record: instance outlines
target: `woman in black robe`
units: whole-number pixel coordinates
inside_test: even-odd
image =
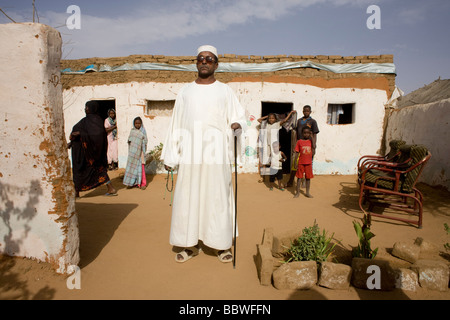
[[[80,120],[73,128],[69,138],[72,151],[72,162],[73,180],[76,192],[76,197],[79,197],[79,192],[93,189],[105,183],[108,190],[106,195],[117,195],[116,191],[111,184],[111,181],[107,173],[108,164],[107,161],[107,135],[104,126],[103,120],[98,113],[98,103],[95,101],[88,101],[85,106],[86,117]]]

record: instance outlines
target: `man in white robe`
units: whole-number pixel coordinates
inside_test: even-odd
[[[217,250],[218,258],[223,262],[232,262],[232,255],[230,249],[232,245],[234,229],[234,203],[232,181],[232,168],[235,131],[240,131],[246,127],[245,111],[229,86],[216,80],[213,74],[218,66],[217,50],[211,46],[201,46],[198,50],[197,60],[198,78],[181,89],[177,96],[171,122],[161,156],[167,170],[177,169],[177,180],[174,194],[170,238],[170,244],[174,246],[184,248],[175,258],[177,262],[185,262],[199,253],[198,241],[202,241],[204,245]]]

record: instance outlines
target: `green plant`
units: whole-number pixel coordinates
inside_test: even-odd
[[[450,234],[450,228],[447,223],[444,223],[444,228],[447,233],[447,235]],[[450,243],[446,242],[448,243],[444,244],[444,248],[448,251],[450,251]]]
[[[160,144],[154,147],[150,152],[146,154],[146,164],[148,164],[152,162],[152,161],[156,161],[159,162],[163,147],[163,145],[161,142]]]
[[[359,239],[359,243],[357,247],[352,250],[353,257],[366,258],[371,259],[375,258],[376,254],[377,254],[378,248],[372,250],[370,240],[375,236],[370,230],[370,222],[368,217],[365,214],[362,220],[362,226],[357,221],[353,221],[354,228]]]
[[[321,233],[316,221],[314,221],[314,226],[303,229],[301,236],[292,242],[290,248],[286,251],[286,255],[288,258],[287,262],[294,261],[312,261],[321,262],[326,260],[333,250],[335,245],[330,246],[331,240],[333,239],[334,233],[329,237],[324,229]]]

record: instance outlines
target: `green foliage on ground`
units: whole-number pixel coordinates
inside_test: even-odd
[[[377,255],[378,248],[374,249],[371,248],[371,239],[375,236],[370,230],[370,221],[366,214],[362,219],[362,226],[358,221],[353,221],[354,228],[358,237],[359,241],[358,246],[352,250],[353,257],[372,259]]]
[[[158,163],[161,162],[160,158],[162,153],[163,145],[161,142],[159,145],[157,145],[151,150],[149,152],[145,154],[145,161],[146,165],[148,165],[154,162]]]
[[[321,262],[326,261],[328,257],[332,252],[336,244],[331,244],[334,234],[334,232],[330,237],[325,230],[321,231],[315,220],[313,226],[303,229],[302,235],[293,242],[292,241],[290,248],[285,252],[289,262],[294,261],[312,261]]]

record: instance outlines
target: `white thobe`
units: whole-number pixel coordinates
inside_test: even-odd
[[[240,104],[232,89],[227,85],[216,80],[213,84],[204,85],[193,82],[183,86],[177,96],[171,122],[163,148],[161,157],[166,165],[177,169],[177,179],[174,193],[170,237],[170,245],[182,247],[193,247],[200,239],[206,246],[219,250],[229,249],[232,245],[234,229],[234,202],[232,180],[232,163],[234,163],[234,143],[232,123],[240,123],[242,130],[246,128],[245,110]]]

